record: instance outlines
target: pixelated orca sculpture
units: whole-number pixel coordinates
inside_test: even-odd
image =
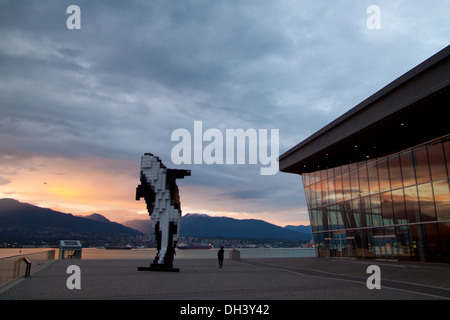
[[[138,267],[138,270],[145,271],[165,271],[178,272],[179,269],[173,267],[173,263],[176,245],[178,241],[181,215],[181,211],[178,187],[176,183],[176,179],[181,179],[192,174],[189,170],[167,169],[159,158],[150,153],[145,153],[141,159],[140,184],[136,190],[136,200],[138,201],[143,197],[145,200],[150,217],[153,222],[157,243],[157,254],[152,264],[148,267]]]

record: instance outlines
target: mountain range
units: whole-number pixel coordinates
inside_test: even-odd
[[[68,213],[63,213],[46,208],[43,208],[25,203],[12,199],[0,199],[0,243],[30,243],[37,242],[58,243],[60,239],[97,240],[107,241],[111,239],[119,239],[142,235],[140,231],[124,226],[118,223],[112,222],[100,215],[96,214],[86,217],[78,217]]]
[[[86,216],[75,216],[69,213],[64,213],[20,202],[13,199],[0,199],[0,243],[31,243],[36,241],[52,243],[57,243],[62,239],[72,239],[107,242],[114,240],[129,239],[147,234],[153,234],[153,227],[150,219],[128,221],[121,224],[114,222],[97,213]],[[261,220],[249,219],[242,220],[224,217],[213,217],[202,214],[187,214],[182,216],[180,230],[180,235],[203,238],[224,238],[269,239],[290,240],[306,242],[312,239],[310,226],[292,226],[280,227]]]

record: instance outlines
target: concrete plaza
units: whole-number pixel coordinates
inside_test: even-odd
[[[161,272],[137,271],[137,267],[149,265],[148,260],[58,260],[51,263],[43,269],[31,274],[29,278],[19,280],[5,288],[0,288],[0,300],[261,300],[394,300],[405,300],[450,299],[450,266],[445,264],[351,260],[332,258],[267,258],[263,259],[245,259],[238,261],[225,260],[223,269],[218,268],[216,259],[175,259],[175,267],[180,268],[180,272]],[[370,265],[379,265],[381,272],[381,289],[368,289],[366,282],[369,276],[366,269]],[[81,272],[81,289],[68,289],[66,282],[71,274],[66,272],[69,265],[78,265]]]

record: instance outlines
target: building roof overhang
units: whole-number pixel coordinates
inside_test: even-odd
[[[391,83],[300,143],[283,154],[279,158],[280,171],[299,174],[325,169],[391,154],[442,136],[450,133],[450,95],[450,46],[447,47]]]

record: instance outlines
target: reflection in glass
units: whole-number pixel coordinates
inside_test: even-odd
[[[304,187],[306,187],[310,185],[310,174],[306,173],[303,173],[302,175],[302,179]]]
[[[359,185],[361,196],[362,197],[363,197],[369,194],[369,190],[367,172],[367,168],[364,166],[358,170],[359,180]]]
[[[432,223],[434,224],[427,224],[423,225],[425,245],[426,249],[425,253],[427,257],[427,260],[436,260],[437,255],[440,253],[441,249],[439,238],[438,228],[437,224]]]
[[[436,180],[444,178],[448,177],[447,176],[444,154],[443,145],[440,143],[436,144],[435,144],[428,147],[428,153],[430,164],[431,176],[432,180]]]
[[[383,225],[382,220],[382,215],[380,199],[380,195],[372,195],[370,198],[371,205],[372,225],[374,227]]]
[[[328,203],[328,199],[327,184],[326,180],[322,180],[324,181],[321,181],[322,200],[322,205],[326,205]]]
[[[397,224],[403,224],[408,222],[405,207],[404,193],[403,189],[400,189],[392,191],[392,201],[395,220],[396,225]]]
[[[359,182],[358,175],[358,171],[356,170],[354,170],[350,172],[351,186],[351,190],[352,198],[359,198],[360,196]]]
[[[441,249],[442,255],[448,259],[450,259],[450,222],[445,222],[447,223],[439,223],[439,230]]]
[[[428,161],[427,151],[426,147],[422,147],[422,148],[414,150],[414,159],[416,172],[417,184],[420,184],[425,182],[430,181],[430,175]]]
[[[419,203],[418,198],[417,188],[416,186],[412,186],[404,189],[405,200],[405,204],[407,217],[410,223],[415,223],[423,221],[421,219]]]
[[[351,201],[351,208],[352,210],[350,215],[349,213],[349,220],[350,218],[352,225],[353,223],[356,227],[360,227],[361,225],[361,213],[360,200],[358,199]]]
[[[446,178],[446,180],[442,180],[434,182],[433,181],[434,198],[436,207],[437,219],[440,221],[446,220],[450,220],[450,197],[449,182]]]
[[[342,176],[340,175],[335,177],[335,183],[334,181],[335,190],[336,202],[338,203],[343,201],[343,191]]]
[[[398,155],[389,158],[389,169],[391,186],[392,190],[396,189],[401,188],[403,187],[402,182],[401,170],[400,165],[400,160]]]
[[[374,194],[379,193],[379,189],[378,176],[377,164],[375,163],[374,163],[368,166],[368,178],[369,184],[370,194]]]
[[[446,163],[447,169],[447,176],[450,176],[450,140],[448,140],[443,143],[445,152]]]
[[[335,192],[334,179],[329,179],[327,184],[328,186],[328,191],[327,204],[331,204],[336,202]]]
[[[448,162],[450,158],[450,140],[429,145],[411,149],[398,154],[371,160],[369,164],[365,161],[305,174],[304,179],[305,190],[314,237],[319,254],[329,256],[338,252],[344,253],[359,257],[399,259],[422,261],[450,261],[450,183],[448,175]]]
[[[411,246],[409,234],[409,226],[402,226],[397,228],[396,229],[396,235],[398,250],[398,256],[399,260],[409,260],[411,253]]]
[[[424,184],[418,185],[418,190],[420,210],[422,215],[422,220],[425,221],[434,221],[436,220],[435,209],[434,205],[432,188],[431,183],[428,183]]]
[[[350,180],[350,176],[348,172],[342,175],[342,182],[343,196],[343,200],[346,201],[351,199],[351,193]]]
[[[382,194],[381,195],[381,207],[383,215],[383,223],[385,226],[388,225],[393,225],[394,223],[394,217],[393,212],[392,201],[391,192],[389,191]]]
[[[380,192],[384,192],[388,190],[390,190],[390,181],[389,176],[388,163],[386,159],[384,159],[378,163],[378,173],[380,188]]]
[[[402,173],[403,183],[406,188],[406,186],[415,185],[416,183],[415,172],[413,156],[413,152],[411,151],[407,151],[409,152],[402,153],[400,156]]]

